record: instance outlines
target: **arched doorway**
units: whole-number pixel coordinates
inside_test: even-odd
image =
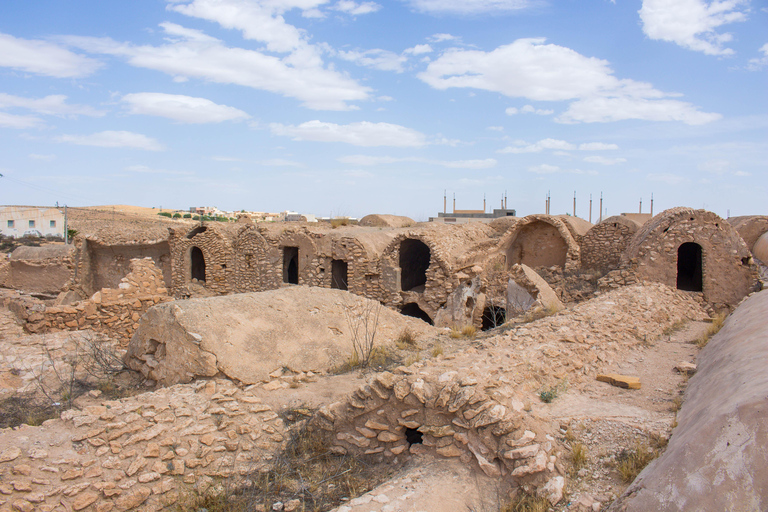
[[[401,314],[413,317],[418,318],[430,324],[430,325],[434,325],[434,323],[427,313],[420,308],[417,303],[409,303],[402,306],[401,310]]]
[[[677,289],[688,291],[692,291],[699,292],[703,291],[703,273],[702,250],[699,244],[692,242],[683,243],[678,249],[677,268]]]
[[[204,256],[200,248],[193,246],[190,251],[191,275],[190,274],[191,279],[195,279],[201,282],[206,282],[206,265]]]
[[[283,282],[290,284],[299,284],[299,274],[298,267],[299,247],[284,247],[283,251]]]
[[[430,248],[422,241],[415,239],[405,239],[400,243],[399,260],[399,264],[401,271],[401,291],[408,291],[425,285],[427,280],[426,271],[429,266],[431,253]]]
[[[517,263],[526,265],[532,268],[557,266],[564,267],[567,259],[568,245],[555,225],[537,220],[526,225],[520,230],[507,250],[507,264],[511,266]]]

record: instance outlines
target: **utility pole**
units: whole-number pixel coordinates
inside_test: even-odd
[[[653,216],[653,192],[651,195],[650,210],[650,214],[652,218]]]
[[[589,205],[589,221],[591,224],[592,220],[592,194],[590,194]]]
[[[573,206],[573,216],[576,217],[576,191],[574,191]]]
[[[640,198],[639,207],[639,212],[641,215],[642,211],[642,198]]]
[[[68,232],[68,214],[67,205],[65,205],[64,220],[64,231],[65,245],[69,245]]]
[[[600,200],[600,205],[599,218],[598,223],[602,221],[603,215],[603,194],[601,191]]]

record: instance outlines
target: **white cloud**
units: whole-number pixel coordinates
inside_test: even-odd
[[[81,115],[96,117],[104,116],[105,112],[97,110],[87,105],[76,105],[66,104],[66,95],[51,95],[38,99],[27,98],[1,93],[0,94],[0,109],[13,108],[25,108],[41,114],[74,117]]]
[[[639,12],[645,34],[652,39],[672,42],[690,50],[699,51],[709,55],[729,55],[734,53],[732,49],[723,46],[733,39],[730,33],[719,33],[715,30],[722,25],[747,20],[748,0],[643,0],[643,5]]]
[[[304,165],[298,162],[277,158],[273,158],[275,159],[270,159],[264,160],[257,162],[261,165],[267,166],[282,167],[304,167]]]
[[[500,131],[498,132],[504,131],[504,127],[502,126],[490,126],[486,129],[493,131]]]
[[[358,50],[352,51],[339,51],[338,56],[343,59],[354,63],[363,66],[384,71],[394,71],[400,74],[403,70],[402,66],[407,60],[407,58],[390,51],[379,49],[372,49],[363,51]]]
[[[500,153],[511,153],[515,154],[530,153],[537,153],[544,150],[563,151],[585,150],[590,151],[600,150],[619,149],[615,144],[608,144],[596,142],[592,143],[584,143],[578,145],[561,140],[546,138],[532,144],[527,143],[521,140],[514,141],[512,146],[505,147],[497,152]]]
[[[513,11],[529,8],[540,3],[534,0],[410,0],[410,4],[417,10],[422,12],[435,13],[476,14]]]
[[[334,5],[332,9],[352,15],[362,15],[371,13],[380,10],[381,6],[377,3],[368,1],[359,3],[349,0],[341,0]]]
[[[603,165],[613,165],[626,162],[626,158],[608,158],[601,156],[588,156],[583,159],[585,162],[602,164]]]
[[[329,142],[342,142],[359,146],[371,147],[378,146],[417,147],[426,145],[426,139],[423,133],[395,124],[384,123],[358,122],[344,125],[322,122],[318,120],[313,120],[301,124],[297,126],[274,123],[270,124],[272,134],[291,137],[295,140],[303,140]]]
[[[760,71],[763,67],[768,66],[768,43],[765,43],[759,50],[763,55],[761,57],[750,59],[747,68],[752,71]]]
[[[679,95],[658,91],[649,84],[615,77],[607,61],[583,56],[568,48],[546,43],[544,38],[518,40],[489,52],[452,48],[430,63],[418,77],[434,88],[444,90],[453,87],[473,88],[502,93],[509,97],[521,97],[536,101],[555,101],[574,100],[568,111],[555,120],[562,123],[585,122],[604,122],[625,119],[664,120],[676,120],[691,124],[699,124],[717,119],[719,115],[700,112],[692,104],[664,98]],[[507,109],[507,114],[514,115],[518,109]]]
[[[33,116],[29,116],[15,115],[0,111],[0,127],[19,129],[35,128],[44,124],[41,119]]]
[[[646,176],[647,179],[651,181],[656,181],[664,183],[668,185],[676,185],[687,181],[687,179],[681,176],[669,173],[651,173]]]
[[[515,115],[519,113],[532,113],[538,115],[552,115],[554,112],[554,110],[537,109],[530,105],[526,105],[519,109],[514,107],[510,107],[505,110],[506,115]]]
[[[220,41],[201,32],[165,22],[161,26],[169,36],[167,44],[156,46],[145,45],[141,46],[119,43],[108,38],[67,37],[66,41],[74,46],[93,52],[123,57],[133,66],[157,70],[182,79],[194,77],[218,83],[235,84],[271,92],[298,99],[309,108],[323,110],[351,110],[347,102],[367,99],[370,89],[334,70],[325,68],[315,49],[304,45],[283,58],[267,55],[259,51],[228,47]]]
[[[579,150],[588,151],[616,150],[620,148],[615,144],[609,144],[598,142],[594,142],[592,143],[583,143],[579,145]]]
[[[48,42],[39,40],[29,40],[17,38],[10,35],[0,33],[0,66],[7,67],[31,73],[59,78],[77,78],[88,76],[100,67],[100,62],[87,58]]]
[[[63,135],[55,138],[56,142],[65,142],[79,145],[103,147],[114,148],[130,148],[154,151],[160,151],[164,149],[163,145],[156,140],[145,135],[127,131],[105,131],[89,135]]]
[[[421,44],[404,50],[403,54],[416,55],[420,55],[428,53],[432,53],[433,51],[432,47],[428,44]]]
[[[407,162],[421,163],[440,166],[448,168],[475,169],[485,169],[495,167],[497,163],[496,159],[459,160],[437,160],[418,157],[381,157],[362,155],[351,155],[337,159],[341,162],[356,165],[369,166]]]
[[[445,33],[438,33],[429,37],[428,40],[434,43],[449,41],[457,41],[461,38]]]
[[[121,100],[129,105],[131,114],[138,114],[164,117],[186,123],[216,123],[231,120],[241,120],[251,118],[248,114],[238,109],[224,105],[217,104],[204,98],[158,93],[132,93],[124,96]]]
[[[693,105],[689,103],[675,100],[669,100],[638,98],[602,98],[588,98],[571,103],[567,110],[556,121],[564,123],[589,122],[608,122],[631,119],[641,119],[651,121],[681,121],[690,125],[699,125],[720,119],[722,115],[715,113],[705,113],[700,111]]]

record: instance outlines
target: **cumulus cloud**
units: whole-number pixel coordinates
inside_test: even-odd
[[[47,161],[52,161],[56,159],[56,155],[50,154],[34,154],[34,153],[28,155],[30,159],[36,160]]]
[[[343,59],[365,67],[386,71],[393,71],[399,73],[403,72],[403,65],[407,60],[407,58],[390,51],[379,49],[373,49],[362,51],[358,50],[354,51],[339,51],[338,56]]]
[[[130,148],[154,151],[160,151],[164,149],[164,146],[156,140],[145,135],[127,131],[105,131],[89,135],[62,135],[54,139],[58,142],[64,142],[78,145],[93,146],[111,148]]]
[[[0,66],[7,67],[35,74],[60,78],[81,78],[91,74],[100,67],[100,63],[95,60],[76,54],[66,49],[45,41],[23,39],[0,33]]]
[[[497,163],[495,159],[457,160],[437,160],[418,157],[390,157],[386,156],[382,157],[362,155],[351,155],[337,159],[341,162],[356,165],[369,166],[407,162],[420,163],[440,166],[448,168],[475,169],[485,169],[495,167]]]
[[[135,165],[131,166],[125,167],[125,170],[131,172],[147,174],[175,175],[180,176],[187,176],[195,174],[188,171],[180,171],[161,169],[152,168],[148,166],[144,165]]]
[[[552,115],[554,112],[554,110],[544,109],[537,109],[530,105],[526,105],[519,109],[514,107],[510,107],[505,110],[506,115],[516,115],[519,113],[529,113],[546,116],[547,115]]]
[[[81,115],[96,117],[104,116],[105,112],[97,110],[87,105],[75,105],[66,103],[67,96],[63,95],[51,95],[36,99],[23,97],[0,93],[0,109],[15,108],[22,108],[30,110],[40,114],[70,117],[74,117]]]
[[[380,5],[374,2],[369,1],[360,3],[349,0],[341,0],[333,6],[334,10],[340,11],[354,16],[367,14],[375,12],[381,9]]]
[[[460,40],[460,37],[454,36],[450,34],[444,33],[438,33],[429,37],[428,40],[434,43],[438,43],[448,41],[456,41]]]
[[[755,58],[749,60],[747,68],[752,71],[759,71],[764,67],[768,65],[768,43],[765,43],[758,51],[763,54],[761,57]]]
[[[732,35],[728,33],[718,33],[716,29],[730,23],[747,20],[748,0],[644,0],[639,12],[645,34],[652,39],[672,42],[690,50],[699,51],[709,55],[729,55],[735,53],[731,50],[724,45],[732,40]]]
[[[413,55],[420,55],[433,52],[432,47],[428,44],[421,44],[407,49],[402,53]]]
[[[0,127],[19,129],[25,129],[38,127],[44,125],[42,119],[32,116],[15,115],[0,111]]]
[[[158,93],[146,93],[134,93],[123,96],[122,101],[129,105],[129,113],[164,117],[186,123],[216,123],[231,120],[242,120],[250,118],[248,114],[238,109],[224,105],[217,104],[204,98]]]
[[[564,151],[572,151],[576,150],[583,151],[613,150],[619,147],[614,144],[607,144],[598,142],[590,143],[583,143],[578,145],[561,140],[547,138],[531,144],[521,140],[514,141],[513,145],[504,148],[498,151],[498,153],[511,153],[515,154],[532,153],[537,153],[545,150]]]
[[[421,12],[434,13],[473,14],[479,14],[514,11],[526,9],[541,3],[535,0],[410,0],[411,7]]]
[[[615,165],[621,163],[625,163],[627,159],[623,158],[608,158],[601,156],[589,156],[584,158],[585,162],[593,163],[597,163],[603,165]]]
[[[490,52],[452,48],[430,63],[418,77],[434,88],[444,90],[453,87],[472,88],[501,93],[509,97],[520,97],[535,101],[573,101],[568,111],[555,120],[563,123],[586,122],[605,122],[626,119],[661,120],[667,121],[678,120],[690,124],[699,124],[718,119],[719,115],[700,112],[695,106],[681,101],[665,99],[678,94],[659,92],[649,84],[615,77],[607,61],[584,56],[568,48],[546,43],[544,38],[526,38],[497,48]]]
[[[384,123],[358,122],[345,125],[323,122],[315,119],[296,126],[273,123],[269,126],[274,135],[291,136],[293,140],[304,141],[340,142],[367,147],[384,146],[407,147],[419,147],[426,144],[426,137],[422,133],[396,124]]]
[[[224,46],[223,42],[200,31],[169,23],[161,23],[169,42],[159,46],[143,45],[139,46],[128,43],[120,43],[108,38],[67,37],[66,41],[72,45],[93,53],[113,55],[124,58],[133,66],[157,70],[169,74],[177,80],[196,78],[218,83],[234,84],[267,91],[300,100],[309,108],[323,110],[351,110],[347,102],[368,99],[370,89],[334,70],[325,68],[315,49],[302,44],[286,57],[281,58],[258,51]]]

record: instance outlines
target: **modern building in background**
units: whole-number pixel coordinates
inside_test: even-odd
[[[64,238],[66,223],[64,209],[55,207],[17,206],[0,206],[0,233],[4,236],[17,238],[28,236],[44,237],[49,236]]]

